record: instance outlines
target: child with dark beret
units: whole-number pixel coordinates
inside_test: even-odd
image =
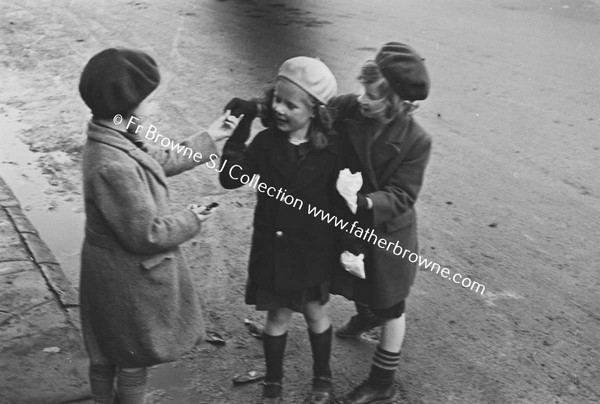
[[[413,113],[417,106],[416,102],[427,98],[430,85],[429,77],[421,56],[410,46],[396,42],[389,42],[382,46],[375,57],[362,65],[358,78],[362,88],[361,93],[341,96],[333,102],[337,109],[336,128],[343,138],[345,160],[352,171],[361,171],[362,183],[356,184],[351,176],[341,173],[338,182],[338,190],[350,205],[356,206],[356,217],[361,227],[373,229],[377,238],[418,254],[418,247],[415,206],[423,181],[431,150],[431,136],[414,120]],[[357,314],[335,333],[339,337],[352,337],[381,324],[382,330],[380,339],[374,354],[368,378],[339,401],[344,404],[389,403],[395,395],[394,376],[400,361],[400,352],[405,333],[405,301],[416,276],[417,265],[395,250],[367,243],[364,255],[365,280],[339,270],[334,277],[332,293],[340,294],[355,302]]]
[[[98,53],[89,60],[82,73],[79,86],[81,97],[94,114],[87,127],[87,139],[83,151],[83,180],[86,220],[85,238],[81,256],[80,289],[81,322],[85,346],[90,359],[89,376],[94,403],[110,404],[117,401],[122,404],[140,404],[146,401],[147,367],[174,360],[204,336],[201,309],[191,275],[178,246],[199,233],[202,223],[211,216],[204,207],[195,205],[188,209],[170,210],[166,177],[175,175],[207,161],[210,155],[216,153],[215,142],[230,136],[239,120],[227,113],[215,121],[207,130],[179,143],[202,155],[195,159],[172,150],[145,144],[140,133],[150,94],[159,86],[160,77],[157,65],[153,58],[141,51],[119,48],[110,48]]]

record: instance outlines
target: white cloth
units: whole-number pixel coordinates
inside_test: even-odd
[[[336,183],[336,187],[341,196],[344,198],[350,209],[354,214],[356,213],[358,200],[357,193],[362,188],[363,182],[361,172],[357,172],[353,174],[347,168],[340,171]]]
[[[355,255],[345,250],[340,257],[340,261],[346,271],[362,279],[366,278],[364,267],[364,254]]]

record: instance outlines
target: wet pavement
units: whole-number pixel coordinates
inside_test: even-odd
[[[5,403],[54,403],[81,401],[90,397],[87,382],[87,360],[79,334],[77,293],[65,276],[57,260],[24,214],[18,201],[4,181],[0,177],[0,345],[0,374],[6,375],[0,381],[0,396]]]

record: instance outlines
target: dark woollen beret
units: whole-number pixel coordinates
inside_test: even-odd
[[[143,52],[124,48],[110,48],[100,52],[91,58],[85,67],[80,78],[79,90],[82,98],[92,112],[94,116],[102,118],[110,118],[117,113],[126,113],[131,111],[151,93],[159,85],[160,77],[156,62],[152,57]]]
[[[389,42],[382,47],[376,56],[375,60],[382,74],[394,90],[403,100],[410,101],[424,100],[428,96],[430,84],[429,77],[422,58],[410,46],[397,42]]]

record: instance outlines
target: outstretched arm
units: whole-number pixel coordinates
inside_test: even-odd
[[[238,125],[242,117],[233,116],[228,110],[227,112],[213,122],[207,130],[193,136],[180,142],[171,140],[166,148],[150,145],[148,148],[148,153],[161,164],[167,176],[172,176],[193,168],[198,165],[209,161],[211,156],[219,156],[215,143],[223,139],[230,137]]]

